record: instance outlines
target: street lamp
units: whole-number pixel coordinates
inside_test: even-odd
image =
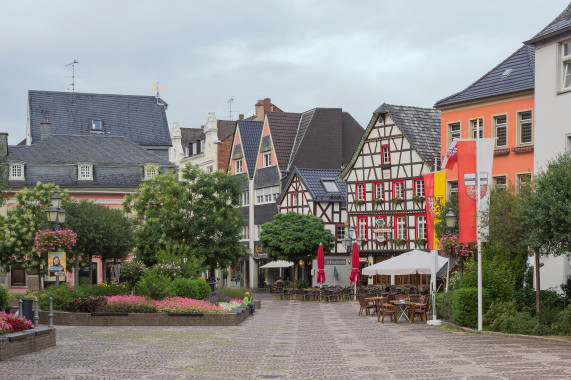
[[[62,198],[59,194],[57,190],[54,190],[54,194],[50,198],[51,206],[46,209],[46,217],[49,223],[50,222],[52,226],[52,230],[57,231],[59,230],[60,224],[64,223],[66,219],[66,214],[65,210],[61,206],[62,202]],[[60,272],[56,271],[56,283],[59,288],[59,273]],[[49,262],[48,264],[48,272],[49,270]]]
[[[345,230],[345,235],[342,240],[342,244],[348,254],[352,254],[352,244],[354,239],[355,233],[355,231],[353,227],[347,227]],[[345,224],[348,225],[348,223]]]
[[[452,228],[456,227],[456,223],[457,221],[455,213],[451,210],[450,210],[446,213],[445,218],[446,225],[448,228]]]

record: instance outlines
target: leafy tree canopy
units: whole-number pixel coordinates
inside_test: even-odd
[[[317,254],[319,243],[323,243],[324,252],[330,252],[335,238],[333,234],[325,228],[325,225],[322,219],[316,216],[290,212],[286,214],[279,213],[275,215],[273,221],[263,224],[260,236],[260,240],[270,259],[275,260],[284,260],[291,261],[306,260],[309,258],[315,258]]]
[[[157,254],[162,251],[172,251],[174,246],[178,252],[188,257],[204,258],[204,263],[211,267],[225,268],[233,264],[246,255],[246,250],[240,242],[244,221],[239,209],[240,205],[242,178],[225,174],[220,171],[206,172],[188,164],[182,171],[182,181],[178,181],[178,175],[171,172],[157,176],[144,182],[139,188],[134,196],[127,197],[123,205],[125,211],[134,213],[136,229],[135,234],[136,256],[149,266],[158,262]]]
[[[558,156],[548,164],[547,170],[537,174],[533,185],[532,192],[521,203],[519,210],[521,221],[523,245],[537,248],[542,248],[541,252],[559,255],[566,253],[568,256],[571,251],[571,151]]]
[[[8,208],[4,224],[2,233],[4,237],[0,242],[0,257],[2,261],[2,265],[6,267],[13,265],[24,268],[36,267],[45,262],[46,258],[41,256],[36,250],[34,240],[39,230],[45,229],[49,227],[45,212],[51,203],[50,198],[56,188],[59,191],[59,187],[49,183],[45,184],[38,182],[34,188],[25,188],[15,194],[16,206]],[[60,191],[60,195],[63,197],[67,196],[67,191]]]

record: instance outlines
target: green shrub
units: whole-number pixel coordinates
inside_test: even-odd
[[[550,333],[550,329],[546,326],[538,323],[536,318],[532,317],[530,313],[526,312],[520,312],[512,315],[505,315],[501,320],[499,324],[499,330],[504,333],[511,334],[540,335],[546,335]]]
[[[30,291],[24,293],[20,292],[8,292],[8,299],[11,300],[16,300],[22,298],[30,298],[37,299],[37,295],[34,293]]]
[[[247,288],[221,288],[216,291],[229,295],[231,299],[242,299],[245,297],[245,293],[251,291]]]
[[[156,271],[150,270],[135,286],[137,294],[145,296],[151,298],[155,300],[160,300],[166,297],[171,295],[170,290],[171,278],[165,275],[160,275]]]
[[[171,294],[175,296],[186,298],[198,299],[198,286],[195,280],[193,280],[186,278],[178,278],[171,282]]]
[[[559,312],[558,317],[556,322],[551,325],[553,333],[563,334],[567,335],[571,334],[571,304],[567,308]]]
[[[536,311],[536,293],[533,288],[525,287],[513,293],[512,298],[517,304],[520,309],[524,311],[529,311],[533,317]],[[541,303],[542,309],[553,309],[562,310],[570,303],[566,296],[560,294],[553,290],[541,290]]]
[[[121,264],[120,276],[121,274],[121,280],[126,282],[130,289],[134,289],[136,283],[147,273],[147,269],[143,263],[139,261],[126,261]]]
[[[0,285],[0,312],[2,312],[9,307],[9,296],[7,288],[4,287]]]
[[[497,301],[492,303],[490,307],[483,317],[483,324],[491,329],[495,331],[500,331],[500,326],[502,319],[506,316],[512,316],[518,313],[517,305],[515,301],[507,302],[499,302]]]
[[[73,302],[92,297],[97,297],[119,295],[123,295],[128,294],[129,290],[124,284],[103,284],[88,286],[90,285],[74,287],[64,283],[58,289],[57,285],[53,285],[38,293],[37,296],[39,305],[42,310],[49,310],[49,297],[53,297],[53,309],[63,311],[67,305]]]
[[[478,316],[478,293],[477,288],[460,288],[453,293],[452,302],[452,321],[456,324],[473,328],[477,328]],[[486,289],[483,289],[482,295],[483,303],[483,313],[486,313],[490,304],[490,298]]]
[[[205,298],[210,297],[212,292],[210,286],[203,280],[200,279],[196,280],[192,280],[196,282],[198,291],[197,299],[201,300]]]
[[[307,280],[300,279],[295,282],[296,289],[304,289],[309,287],[310,286],[310,282]]]
[[[490,260],[483,260],[482,265],[482,286],[488,293],[491,301],[509,301],[515,289],[514,284],[514,277],[513,270],[509,261],[495,259]],[[464,276],[462,280],[462,287],[477,287],[477,264],[476,260],[471,260],[466,264]]]
[[[114,301],[112,302],[107,302],[105,307],[105,311],[110,312],[136,313],[157,313],[157,306],[151,301],[140,302],[120,301]]]
[[[436,307],[437,313],[439,317],[445,320],[451,320],[452,316],[452,298],[454,293],[449,291],[449,292],[436,293]]]

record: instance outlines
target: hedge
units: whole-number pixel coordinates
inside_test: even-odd
[[[458,325],[474,328],[476,328],[478,324],[478,292],[477,288],[460,288],[453,293],[452,302],[452,322]],[[483,301],[483,314],[486,313],[490,305],[490,299],[489,294],[486,289],[483,289],[482,297]]]

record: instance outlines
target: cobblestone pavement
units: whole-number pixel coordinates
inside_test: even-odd
[[[57,347],[0,362],[0,379],[17,379],[223,379],[297,378],[304,379],[418,379],[530,379],[571,378],[571,346],[531,340],[452,331],[444,327],[431,327],[421,323],[410,324],[378,323],[376,317],[358,317],[358,303],[326,303],[264,300],[262,309],[237,327],[86,327],[57,327]]]

